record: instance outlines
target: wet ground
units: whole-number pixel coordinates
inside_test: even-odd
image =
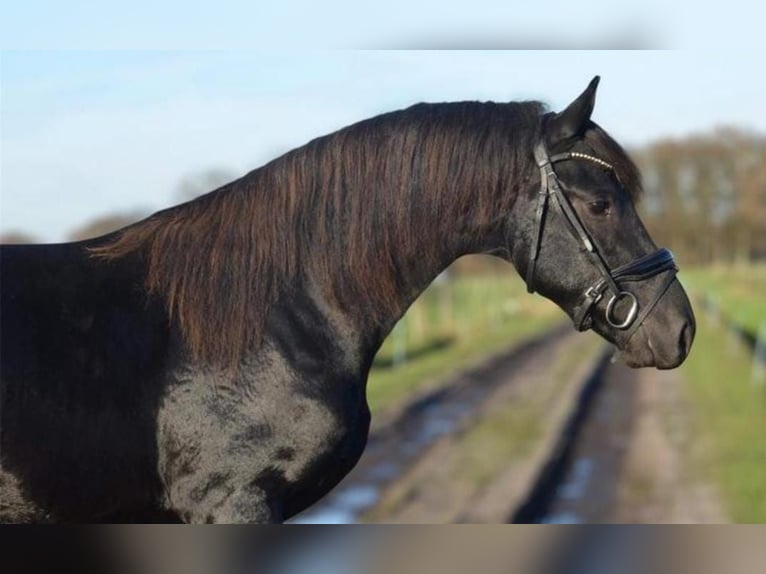
[[[561,468],[545,488],[550,492],[532,521],[553,523],[676,522],[727,522],[727,516],[717,490],[698,476],[693,462],[696,445],[691,409],[684,394],[684,383],[678,371],[636,370],[606,361],[605,346],[596,336],[575,334],[568,325],[499,355],[475,369],[458,374],[442,388],[415,399],[371,435],[367,448],[357,467],[324,499],[291,521],[303,523],[403,522],[407,523],[494,522],[510,521],[529,501],[551,460],[562,457]],[[575,423],[586,391],[590,393],[588,407]]]
[[[580,432],[568,470],[556,490],[553,502],[541,522],[550,523],[583,523],[602,522],[609,518],[617,501],[618,483],[634,424],[636,404],[636,371],[617,365],[610,365],[606,369],[587,419]]]
[[[695,438],[691,410],[684,393],[683,381],[678,371],[660,371],[652,369],[633,370],[621,364],[613,364],[606,369],[600,390],[581,433],[566,476],[557,489],[554,501],[542,521],[550,523],[719,523],[728,521],[719,493],[695,471],[695,449],[699,447]]]
[[[571,328],[567,325],[492,358],[479,367],[457,375],[446,386],[416,399],[406,407],[388,423],[371,434],[367,447],[358,465],[328,496],[290,521],[300,523],[352,523],[358,521],[362,514],[377,504],[386,488],[407,472],[439,438],[458,432],[466,427],[486,400],[501,387],[514,383],[518,374],[527,368],[549,349],[570,335]]]

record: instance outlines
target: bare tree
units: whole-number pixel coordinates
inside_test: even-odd
[[[722,128],[712,132],[673,140],[662,140],[634,153],[645,175],[646,198],[642,207],[647,224],[658,242],[670,245],[686,262],[707,263],[718,261],[744,261],[766,256],[766,136],[732,128]]]
[[[78,228],[69,234],[68,239],[72,241],[78,241],[98,237],[112,232],[139,221],[148,215],[140,211],[124,214],[112,214],[98,217]]]
[[[225,184],[230,182],[238,177],[238,174],[229,169],[223,168],[213,168],[203,171],[187,175],[182,178],[177,187],[175,195],[179,201],[188,201],[218,188]]]
[[[39,240],[27,232],[13,230],[0,234],[0,243],[5,244],[22,244],[39,243]]]

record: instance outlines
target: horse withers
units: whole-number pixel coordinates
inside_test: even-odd
[[[370,419],[364,389],[373,357],[389,331],[423,289],[456,258],[469,253],[491,253],[512,262],[529,286],[561,306],[579,329],[591,328],[618,347],[628,365],[673,368],[687,356],[694,334],[694,313],[676,275],[672,254],[655,247],[634,209],[641,190],[638,170],[618,144],[591,119],[597,79],[561,113],[548,113],[540,102],[420,104],[370,119],[317,139],[196,200],[157,213],[114,234],[73,244],[2,246],[0,519],[7,521],[121,521],[270,522],[286,520],[323,496],[354,466],[365,447]]]

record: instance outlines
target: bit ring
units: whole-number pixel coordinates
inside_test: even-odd
[[[612,327],[623,330],[629,327],[636,318],[638,310],[638,302],[635,296],[631,292],[622,291],[615,295],[613,295],[607,305],[605,314],[606,320]],[[622,322],[613,317],[614,307],[616,302],[628,296],[632,301],[630,309],[626,317]]]

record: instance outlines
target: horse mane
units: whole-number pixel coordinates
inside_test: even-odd
[[[418,253],[423,262],[439,256],[433,249],[433,238],[450,230],[486,227],[511,208],[522,182],[518,174],[527,173],[532,164],[532,149],[539,136],[544,105],[538,102],[421,104],[368,119],[312,141],[222,187],[185,204],[166,209],[120,231],[114,239],[91,250],[94,257],[109,261],[136,253],[145,260],[147,293],[163,298],[171,320],[176,320],[192,358],[212,364],[236,365],[247,352],[261,345],[269,308],[299,280],[309,277],[346,308],[358,309],[373,320],[396,307],[406,269],[401,253]]]

